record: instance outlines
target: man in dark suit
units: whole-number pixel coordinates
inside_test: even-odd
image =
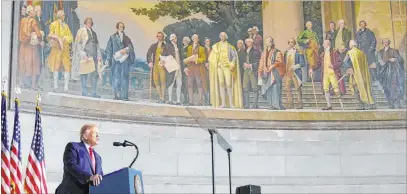
[[[129,86],[129,78],[130,66],[134,63],[135,57],[134,48],[132,42],[128,36],[124,33],[125,27],[124,22],[118,22],[116,25],[117,32],[110,36],[109,40],[107,44],[105,52],[106,56],[106,62],[110,67],[112,72],[114,99],[117,100],[121,99],[127,101],[129,100],[128,94]]]
[[[246,48],[246,54],[244,58],[243,67],[244,71],[243,74],[243,90],[244,108],[250,108],[249,105],[250,105],[249,100],[249,96],[250,88],[254,91],[255,95],[255,102],[253,106],[251,108],[258,108],[259,88],[257,78],[258,72],[257,74],[258,68],[258,66],[261,55],[260,51],[254,47],[254,41],[252,38],[248,38],[245,40]]]
[[[80,131],[80,136],[81,142],[71,142],[67,144],[63,155],[64,169],[63,179],[61,183],[56,190],[55,194],[85,194],[89,193],[89,185],[96,186],[101,183],[103,174],[101,157],[94,151],[93,147],[97,145],[99,140],[98,133],[98,129],[96,125],[92,124],[85,124]]]

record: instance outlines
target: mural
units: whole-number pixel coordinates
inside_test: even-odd
[[[150,102],[183,106],[211,106],[217,108],[242,108],[249,109],[266,108],[274,110],[313,108],[331,110],[335,107],[345,109],[403,108],[406,104],[405,93],[405,65],[403,56],[397,48],[391,47],[392,40],[385,37],[378,38],[368,27],[366,21],[356,22],[358,26],[353,32],[347,28],[345,20],[334,21],[325,26],[323,7],[321,2],[303,2],[303,10],[304,30],[292,39],[288,40],[288,47],[281,50],[277,49],[273,38],[264,35],[263,14],[265,2],[259,1],[97,1],[65,1],[22,1],[18,7],[21,14],[15,24],[18,28],[17,54],[16,84],[25,90],[30,90],[127,101]],[[293,97],[298,98],[295,104]]]

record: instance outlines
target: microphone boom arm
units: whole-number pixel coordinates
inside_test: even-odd
[[[133,143],[126,140],[124,140],[123,146],[126,147],[126,143],[131,145],[134,146],[137,152],[136,151],[136,155],[135,157],[129,166],[130,169],[138,157],[139,155],[139,150],[137,146],[138,145],[136,145]]]

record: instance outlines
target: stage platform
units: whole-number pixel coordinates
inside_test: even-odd
[[[241,109],[217,108],[202,106],[194,106],[193,108],[200,110],[203,115],[220,127],[235,128],[247,127],[252,128],[278,128],[280,127],[289,129],[310,128],[353,128],[355,124],[362,128],[370,129],[373,127],[378,129],[396,125],[398,129],[400,126],[406,126],[407,111],[403,109],[350,110],[341,110],[325,111],[317,109],[304,109],[300,110],[296,109],[280,110],[256,109]],[[131,101],[123,101],[107,99],[100,99],[60,93],[44,92],[42,95],[42,100],[41,105],[45,114],[60,115],[68,117],[79,117],[84,118],[88,117],[102,119],[120,120],[124,122],[131,122],[170,125],[188,125],[197,126],[195,121],[185,108],[185,106],[151,103],[147,100]],[[33,111],[34,107],[35,91],[24,91],[24,95],[19,96],[22,102],[21,109],[25,111]]]

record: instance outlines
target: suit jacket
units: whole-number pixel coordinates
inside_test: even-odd
[[[147,59],[147,63],[153,63],[153,69],[152,67],[151,71],[154,72],[154,67],[156,55],[157,45],[158,47],[158,42],[152,44],[148,50],[146,58]],[[166,49],[168,49],[168,46],[167,46],[165,41],[163,41],[161,45],[162,50],[163,48],[161,55],[164,55],[162,54],[167,53]],[[151,73],[151,80],[150,78],[151,85],[152,87],[156,87],[155,86],[153,79],[154,81],[154,73]]]
[[[123,40],[122,42],[119,35],[118,32],[117,32],[110,36],[110,37],[105,50],[106,60],[111,68],[118,63],[120,63],[118,61],[114,60],[114,54],[118,51],[123,49],[127,47],[129,48],[128,53],[129,54],[128,58],[121,64],[130,65],[134,62],[135,58],[134,47],[129,37],[123,32]]]
[[[95,159],[95,168],[96,172],[93,171],[90,156],[85,144],[82,142],[71,142],[66,145],[63,157],[64,167],[64,171],[62,183],[58,187],[55,192],[57,194],[85,194],[89,193],[89,188],[90,182],[88,181],[91,176],[95,174],[103,175],[102,162],[101,158],[98,153],[94,149],[93,151]]]
[[[343,28],[342,31],[342,41],[344,42],[345,48],[349,49],[349,42],[352,38],[352,33],[349,29],[345,28]],[[335,30],[332,42],[331,43],[331,47],[334,48],[335,48],[335,40],[337,36],[338,32],[339,34],[339,29]]]
[[[333,70],[337,79],[339,80],[342,76],[341,70],[342,62],[342,60],[339,51],[336,50],[331,48],[330,51],[330,57]],[[325,51],[320,54],[320,57],[315,68],[313,69],[314,71],[320,67],[321,67],[321,80],[323,80],[324,74],[324,63]],[[346,93],[346,89],[344,79],[343,79],[338,83],[341,94],[345,94]],[[331,90],[331,95],[333,91],[334,90]],[[322,87],[323,87],[323,85],[322,83],[321,86]],[[323,88],[322,88],[322,92],[323,90]],[[336,83],[331,83],[334,84]]]
[[[300,64],[300,68],[294,70],[296,71],[294,71],[298,77],[302,80],[302,72],[301,67],[302,69],[305,65],[305,61],[304,57],[300,52],[298,49],[296,49],[294,65]],[[284,52],[284,64],[287,65],[287,54],[288,50]],[[286,72],[289,71],[291,70],[286,68]]]
[[[257,77],[257,73],[259,65],[259,61],[260,61],[261,54],[259,50],[253,47],[252,47],[249,52],[250,53],[247,53],[247,48],[245,52],[246,54],[243,60],[244,60],[242,64],[246,63],[246,59],[247,55],[249,55],[249,64],[252,64],[252,69],[255,74],[256,78]]]
[[[198,44],[195,49],[195,53],[199,54],[198,55],[197,64],[192,64],[194,65],[205,65],[206,60],[207,62],[206,49],[204,47],[199,44]],[[193,42],[192,44],[188,46],[187,51],[187,57],[189,57],[193,55],[194,54],[193,47]],[[191,64],[186,64],[188,68]],[[196,50],[197,49],[199,50]]]
[[[178,51],[176,51],[174,45],[170,42],[165,45],[165,48],[162,54],[160,55],[165,56],[167,56],[172,55],[176,60],[176,52],[178,52],[180,60],[180,70],[183,72],[184,69],[182,64],[182,60],[183,60],[181,55],[180,50],[181,47],[177,45],[178,49]],[[166,79],[167,77],[166,84],[167,82],[166,86],[169,87],[173,82],[175,78],[175,75],[176,71],[172,71],[174,72],[168,73],[167,74]]]

